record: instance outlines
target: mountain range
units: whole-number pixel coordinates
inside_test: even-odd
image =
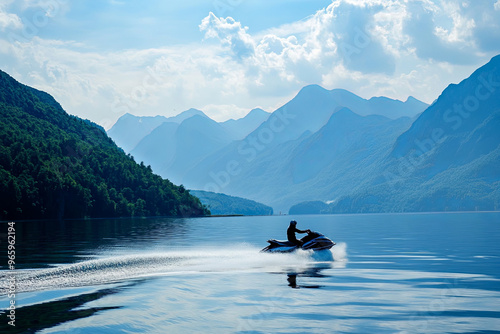
[[[303,87],[296,97],[270,115],[262,110],[254,109],[245,118],[218,123],[207,117],[203,112],[192,109],[178,115],[179,123],[167,118],[149,117],[136,117],[126,113],[108,132],[119,145],[130,147],[130,133],[140,133],[143,137],[130,152],[136,159],[152,166],[154,171],[176,183],[181,183],[193,189],[200,189],[226,193],[263,202],[285,213],[289,206],[307,196],[329,196],[342,194],[339,185],[331,186],[331,180],[337,179],[336,173],[328,173],[327,167],[335,163],[347,165],[349,156],[343,152],[356,152],[366,136],[376,139],[369,147],[373,151],[386,146],[411,123],[410,117],[414,117],[428,105],[411,97],[405,102],[381,97],[372,98],[368,100],[342,89],[327,90],[317,85]],[[330,181],[319,188],[305,189],[325,178]],[[330,161],[330,145],[335,145],[335,161]],[[227,170],[234,163],[238,165],[236,173]],[[355,176],[342,182],[352,183]],[[145,129],[151,131],[145,135]]]
[[[186,114],[182,122],[165,121],[151,129],[156,118],[150,118],[145,122],[150,130],[129,150],[136,159],[152,166],[155,171],[189,188],[220,192],[259,201],[273,207],[275,212],[287,212],[294,205],[300,203],[302,208],[311,202],[323,212],[379,212],[469,210],[497,210],[499,205],[499,139],[500,80],[499,71],[500,55],[458,84],[451,84],[430,106],[412,97],[403,102],[383,97],[364,99],[343,89],[328,90],[316,85],[306,86],[290,101],[270,114],[260,112],[262,116],[249,127],[236,126],[232,129],[241,129],[238,136],[200,112],[196,114]],[[117,133],[129,133],[136,130],[122,126],[131,115],[124,115],[108,133],[118,143],[124,140]],[[139,123],[142,118],[136,117],[134,122]]]
[[[366,178],[359,188],[344,196],[331,206],[331,212],[344,212],[361,211],[368,212],[391,211],[423,211],[500,210],[500,56],[496,56],[490,62],[478,69],[468,78],[457,84],[449,85],[434,103],[421,114],[412,124],[410,128],[400,135],[370,178]]]
[[[258,108],[251,111],[243,118],[219,123],[211,119],[201,111],[196,109],[190,109],[174,117],[137,117],[127,113],[107,132],[124,151],[131,154],[139,161],[143,161],[152,167],[156,173],[177,183],[182,183],[185,172],[205,158],[234,141],[245,137],[267,119],[270,114]]]

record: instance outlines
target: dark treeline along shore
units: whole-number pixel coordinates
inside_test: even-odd
[[[153,173],[150,166],[136,163],[132,156],[125,154],[106,134],[104,129],[94,123],[67,114],[56,100],[48,94],[21,84],[0,70],[0,220],[33,219],[53,219],[144,216],[201,216],[210,214],[208,208],[182,186],[178,186],[167,180]]]

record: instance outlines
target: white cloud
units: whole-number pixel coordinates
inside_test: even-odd
[[[346,69],[368,73],[381,73],[390,74],[395,70],[394,51],[385,47],[389,43],[389,39],[380,37],[382,29],[390,29],[389,24],[381,25],[389,19],[381,15],[375,19],[373,14],[383,11],[379,1],[365,1],[355,4],[335,0],[331,5],[302,21],[282,27],[269,30],[267,34],[253,36],[238,22],[231,18],[217,18],[211,13],[202,22],[200,28],[205,34],[205,38],[218,38],[221,46],[229,51],[229,56],[242,64],[239,68],[244,71],[248,90],[255,95],[278,94],[299,88],[303,85],[311,83],[322,83],[323,78],[341,63]],[[381,23],[380,28],[376,28],[377,22]]]
[[[409,36],[410,40],[409,46],[414,48],[416,54],[419,58],[427,60],[432,60],[463,64],[474,60],[475,56],[472,49],[463,47],[463,43],[454,43],[450,41],[449,35],[449,31],[441,26],[436,26],[436,12],[428,10],[420,2],[415,2],[408,5],[411,14],[404,24],[404,32]]]
[[[241,108],[235,104],[227,105],[220,104],[216,105],[210,104],[202,107],[201,109],[207,115],[211,118],[217,121],[224,121],[230,119],[238,119],[244,117],[250,110],[246,108]]]
[[[247,99],[244,86],[244,74],[236,62],[217,55],[221,50],[212,47],[201,48],[189,46],[172,48],[137,50],[103,53],[91,52],[77,43],[45,40],[35,37],[29,42],[11,44],[8,50],[11,56],[3,69],[14,76],[20,81],[50,93],[60,102],[67,111],[84,118],[88,118],[108,127],[112,125],[118,117],[128,112],[138,115],[174,115],[192,107],[200,108],[210,104],[224,105],[238,103],[239,107],[231,109],[237,114],[230,115],[231,108],[210,108],[211,116],[218,119],[241,117],[241,107],[250,110],[253,105],[242,103],[241,99]],[[4,44],[0,43],[1,52]]]
[[[262,35],[250,35],[242,25],[231,18],[217,19],[211,14],[203,22],[217,22],[211,26],[221,27],[216,31],[205,29],[207,38],[219,38],[222,48],[227,48],[231,57],[244,62],[239,68],[245,72],[246,86],[253,95],[276,94],[310,83],[319,83],[331,88],[340,87],[347,88],[366,96],[386,94],[399,99],[412,94],[431,102],[449,82],[458,80],[467,74],[466,65],[471,69],[481,64],[481,59],[486,60],[485,53],[474,36],[478,17],[469,15],[467,10],[475,5],[462,1],[422,1],[334,0],[332,4],[304,20],[271,29]],[[446,63],[460,68],[454,68],[456,75],[449,73],[446,66],[438,67],[438,63]],[[244,53],[235,52],[241,44],[246,45]],[[246,42],[232,45],[233,36],[238,36],[237,40]],[[499,52],[500,46],[488,45]],[[492,20],[488,25],[493,28],[496,23]],[[439,73],[447,74],[440,78]]]
[[[498,53],[500,42],[500,10],[496,10],[499,6],[491,1],[486,2],[480,1],[469,1],[467,8],[462,11],[462,15],[463,15],[472,20],[474,20],[475,26],[472,32],[471,39],[478,50],[482,52],[494,52]]]
[[[380,15],[376,15],[384,12],[388,13],[393,9],[389,1],[384,8],[379,1],[358,1],[350,3],[348,2],[336,1],[329,6],[323,14],[321,20],[321,25],[318,29],[323,35],[329,38],[322,42],[326,44],[333,43],[337,45],[337,54],[342,60],[345,67],[351,70],[367,73],[381,73],[390,74],[394,72],[395,65],[394,60],[394,55],[383,45],[387,42],[380,33],[383,31],[384,26],[381,24],[385,18]]]
[[[203,19],[201,24],[199,27],[201,31],[205,33],[205,38],[218,38],[225,45],[229,46],[236,57],[240,59],[247,57],[253,53],[254,49],[254,43],[251,37],[247,32],[248,27],[242,27],[241,22],[236,22],[233,18],[229,17],[225,19],[216,17],[213,13],[209,13],[209,15]]]
[[[4,11],[1,5],[0,6],[0,31],[4,31],[7,29],[20,29],[23,27],[21,19],[15,14],[8,13]]]
[[[203,110],[217,120],[240,117],[258,104],[270,112],[289,99],[304,85],[315,83],[330,88],[345,88],[366,98],[383,95],[404,100],[409,94],[431,103],[450,82],[456,82],[464,78],[494,54],[500,52],[500,12],[493,2],[446,0],[426,1],[335,0],[328,6],[302,20],[252,34],[244,24],[230,17],[220,18],[211,13],[202,20],[199,28],[206,38],[197,44],[144,49],[112,51],[92,50],[81,42],[47,40],[35,36],[11,43],[5,35],[0,36],[0,58],[5,70],[24,83],[49,92],[72,114],[91,119],[108,127],[125,112],[141,115],[173,115],[193,107]],[[20,35],[23,28],[18,16],[2,10],[0,5],[0,29],[17,29]],[[44,1],[26,0],[25,6],[40,6]]]

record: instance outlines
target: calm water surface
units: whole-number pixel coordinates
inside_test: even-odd
[[[452,214],[423,214],[247,217],[229,218],[105,220],[54,222],[16,222],[16,285],[16,329],[6,325],[5,313],[1,315],[0,332],[81,333],[420,333],[491,333],[500,331],[500,213],[456,213]],[[284,255],[259,253],[269,238],[284,239],[290,218],[298,219],[298,227],[322,232],[337,243],[332,250],[334,261],[324,254],[315,255],[305,252]],[[0,307],[4,311],[10,301],[3,283],[0,292]],[[2,282],[8,279],[6,250],[0,275]],[[1,223],[2,243],[4,245],[7,224]]]

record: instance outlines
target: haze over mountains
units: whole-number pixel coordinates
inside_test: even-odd
[[[174,182],[181,183],[194,189],[208,190],[233,194],[238,194],[286,209],[293,202],[302,199],[300,183],[317,178],[317,172],[331,163],[318,160],[315,155],[328,156],[329,144],[338,141],[337,127],[344,130],[350,127],[358,128],[358,117],[361,126],[376,126],[384,124],[380,129],[393,132],[391,126],[409,126],[410,118],[423,111],[427,105],[411,97],[406,102],[380,97],[367,100],[341,89],[327,90],[314,84],[301,90],[294,99],[271,115],[260,109],[254,109],[245,118],[218,123],[207,117],[202,111],[191,109],[171,118],[161,117],[137,117],[126,113],[107,133],[126,151],[132,154],[136,160],[151,165],[154,171]],[[238,182],[227,182],[218,178],[225,176],[228,163],[237,162],[241,171],[237,176]],[[275,192],[267,189],[272,186],[276,190],[288,190],[289,194],[280,197],[280,201],[275,201]],[[358,138],[353,142],[360,143],[365,135],[362,130],[357,129]],[[292,187],[285,185],[291,181],[287,169],[293,165]],[[349,150],[350,143],[346,143],[339,151]],[[380,142],[385,142],[387,135],[381,134]],[[346,106],[358,112],[354,115]],[[303,163],[301,156],[308,160]],[[256,180],[255,175],[262,176]],[[372,116],[363,117],[357,114]],[[294,156],[289,154],[292,149]]]
[[[162,116],[150,117],[137,117],[127,113],[107,132],[127,153],[131,153],[137,161],[142,161],[151,166],[155,172],[168,178],[174,182],[182,183],[185,172],[198,163],[203,159],[234,141],[241,139],[257,128],[260,124],[266,120],[270,114],[261,109],[253,109],[245,118],[218,123],[211,119],[200,110],[190,109],[174,117],[167,118]]]
[[[220,123],[211,120],[198,110],[195,114],[192,110],[180,115],[186,116],[182,122],[165,121],[145,135],[145,125],[138,125],[144,136],[130,152],[139,160],[152,165],[153,170],[189,188],[223,193],[250,199],[272,206],[275,212],[287,212],[292,205],[309,201],[322,201],[327,206],[313,204],[323,212],[370,212],[472,210],[497,210],[499,206],[500,104],[499,55],[459,84],[451,84],[431,106],[410,97],[404,102],[381,97],[364,99],[343,89],[328,90],[316,85],[306,86],[290,101],[269,115],[260,110],[254,111],[242,120]],[[128,128],[124,127],[125,121],[133,116],[125,114],[109,132],[118,143],[124,139],[115,134],[133,132],[135,125],[128,120]],[[156,124],[157,118],[135,118],[135,123]]]
[[[313,132],[311,125],[292,117],[298,110],[290,109],[277,110],[283,114],[273,114],[270,119],[244,140],[230,144],[222,150],[204,160],[187,173],[185,185],[193,188],[202,186],[207,190],[222,192],[259,201],[273,207],[275,211],[287,212],[290,206],[305,199],[318,199],[331,200],[362,183],[373,165],[379,164],[383,153],[389,149],[399,135],[411,125],[411,118],[405,117],[394,120],[378,115],[361,116],[346,108],[333,112],[322,127]],[[281,133],[272,131],[273,116],[283,121]]]
[[[335,212],[350,212],[354,209],[371,212],[380,211],[403,211],[482,210],[498,210],[500,206],[500,56],[496,56],[487,64],[477,70],[468,78],[457,84],[448,86],[434,103],[422,113],[409,129],[399,136],[379,167],[364,183],[360,188],[341,198],[331,209]]]

